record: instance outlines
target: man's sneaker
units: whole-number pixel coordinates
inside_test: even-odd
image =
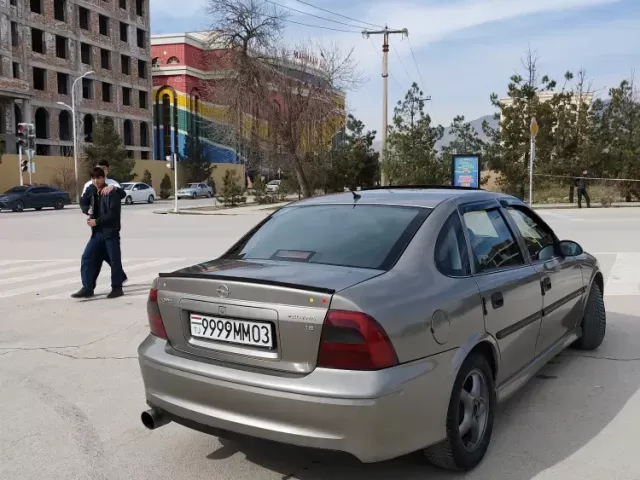
[[[123,289],[121,288],[113,288],[111,292],[108,294],[106,298],[111,299],[120,297],[124,295]]]
[[[71,295],[72,298],[89,298],[93,296],[94,292],[90,290],[83,288],[77,292]]]
[[[122,283],[123,285],[128,282],[128,278],[126,274],[124,274],[124,277]]]

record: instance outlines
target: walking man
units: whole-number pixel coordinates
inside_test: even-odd
[[[107,160],[103,160],[98,163],[94,166],[102,169],[105,174],[105,183],[106,185],[101,194],[106,196],[111,194],[111,192],[115,190],[121,199],[125,198],[126,194],[124,190],[119,183],[115,180],[108,178],[109,168],[109,164]],[[82,196],[86,194],[87,190],[92,184],[92,180],[88,180],[85,184],[83,189]],[[94,283],[97,282],[99,272],[97,272],[95,277]],[[125,273],[123,283],[127,282],[128,278]],[[110,259],[105,260],[108,265],[110,265]]]
[[[107,196],[102,193],[107,186],[105,173],[101,168],[95,167],[91,173],[92,184],[87,189],[81,200],[81,210],[88,215],[87,224],[91,227],[92,233],[82,256],[81,267],[82,288],[71,296],[75,298],[88,298],[93,296],[96,285],[96,280],[99,275],[103,261],[110,261],[111,267],[111,283],[112,289],[106,298],[117,298],[124,294],[122,287],[124,273],[122,269],[120,243],[121,209],[121,198],[114,189]],[[90,208],[92,213],[88,214]]]
[[[585,201],[586,199],[587,208],[590,208],[590,198],[587,191],[589,172],[585,169],[577,180],[577,184],[578,204],[578,208],[582,208],[582,198],[584,195]]]

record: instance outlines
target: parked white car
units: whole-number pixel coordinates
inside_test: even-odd
[[[268,183],[266,187],[268,193],[276,193],[278,192],[281,181],[281,180],[276,179],[269,182]]]
[[[177,194],[179,199],[184,198],[191,198],[195,199],[198,197],[212,197],[214,193],[212,188],[204,183],[192,183],[185,187],[179,189]]]
[[[128,205],[138,202],[154,203],[156,197],[156,193],[154,189],[147,184],[139,182],[129,182],[120,184],[126,193],[126,197],[122,201]]]

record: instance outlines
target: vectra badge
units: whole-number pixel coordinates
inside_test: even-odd
[[[229,295],[229,289],[226,285],[222,284],[216,289],[217,293],[220,298],[227,298]]]

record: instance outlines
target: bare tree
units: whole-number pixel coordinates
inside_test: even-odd
[[[227,124],[235,127],[243,146],[250,146],[252,161],[264,161],[265,155],[273,166],[294,171],[302,194],[309,197],[313,192],[307,174],[310,159],[330,146],[331,136],[344,125],[344,92],[359,85],[363,79],[357,68],[352,49],[343,49],[337,44],[325,45],[309,41],[290,48],[280,41],[286,15],[270,7],[262,0],[209,0],[209,12],[214,22],[207,62],[210,68],[225,74],[207,84],[207,90],[221,104],[227,105]]]

